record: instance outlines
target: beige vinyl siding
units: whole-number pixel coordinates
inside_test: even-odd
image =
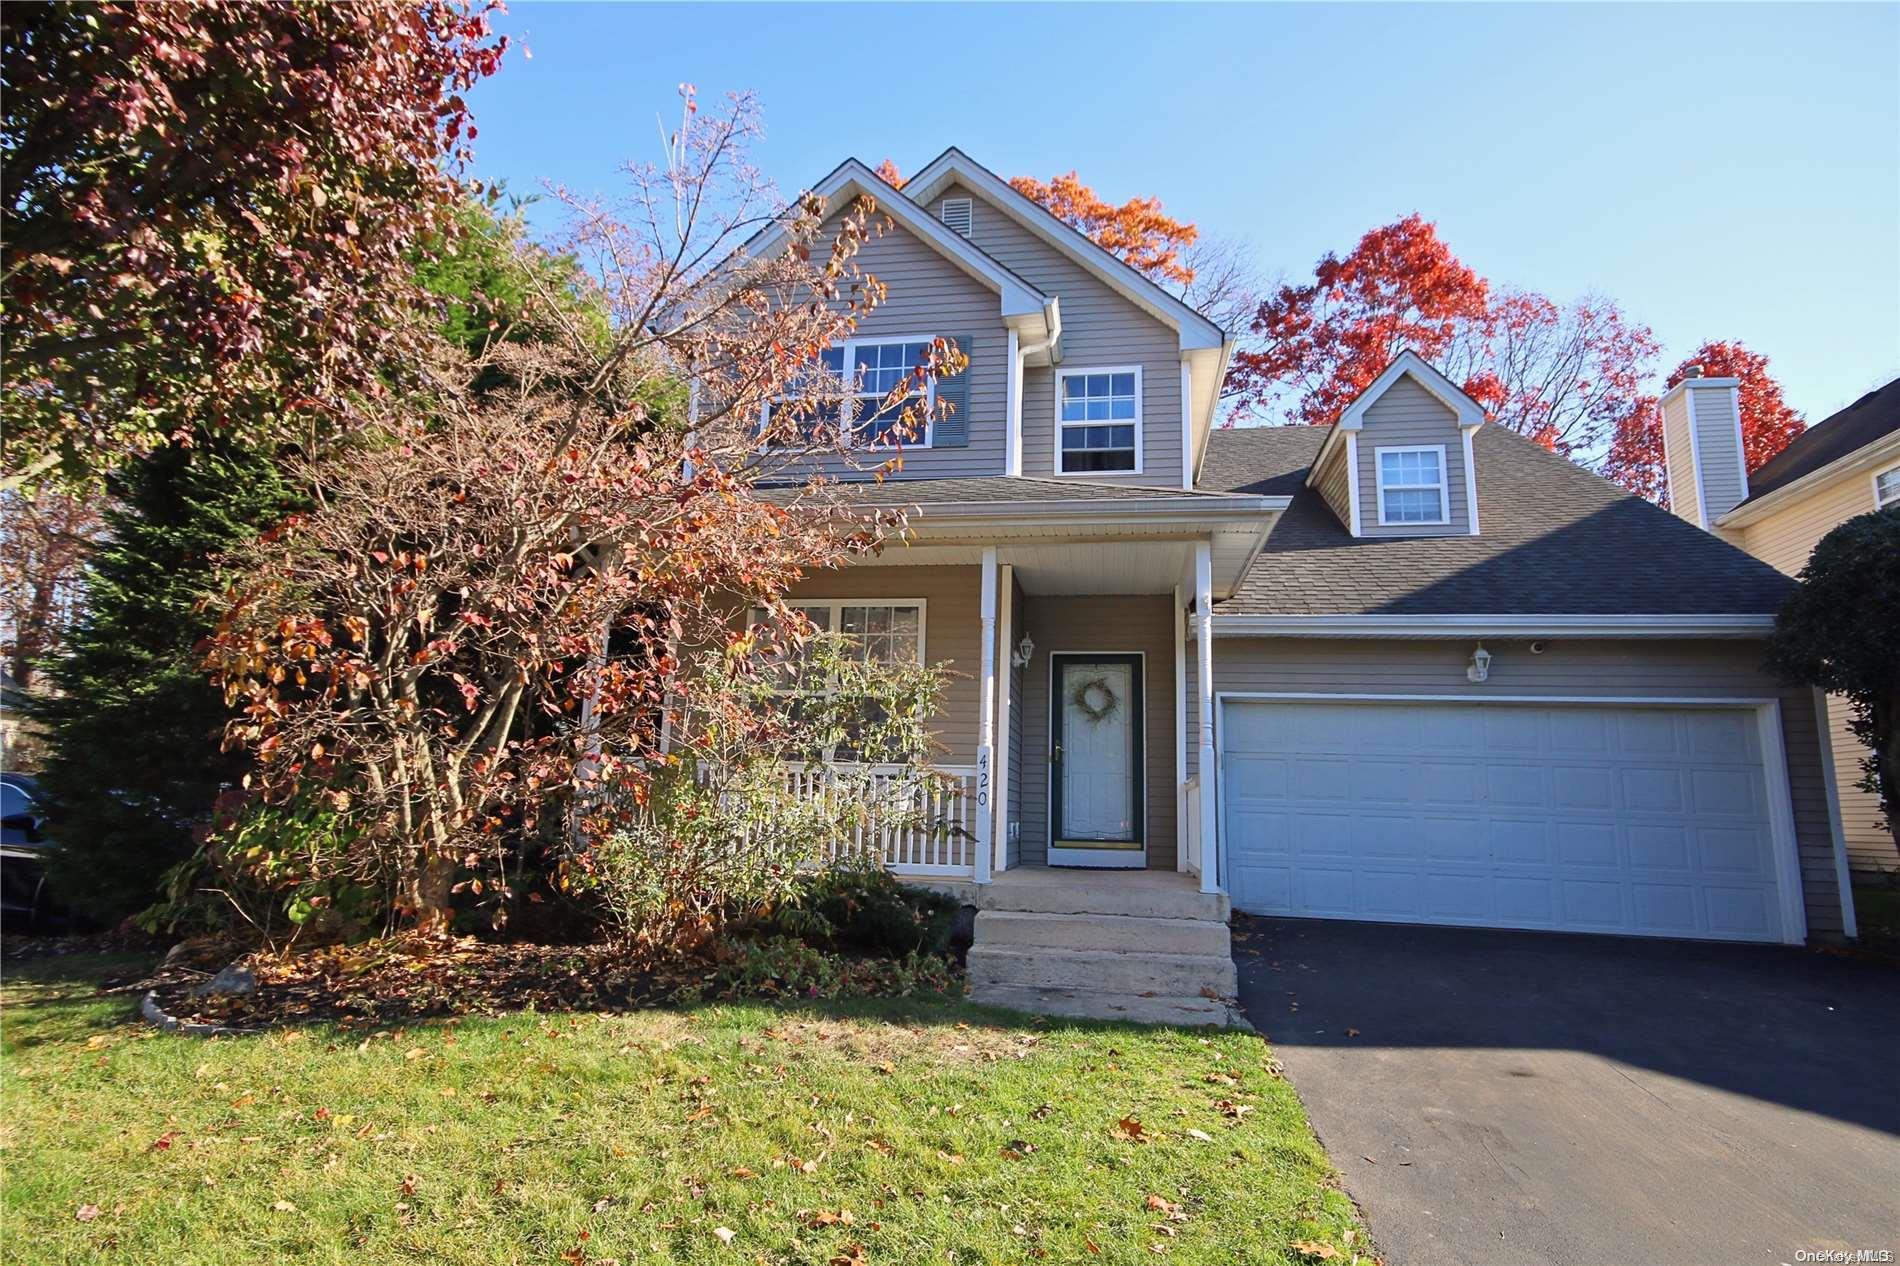
[[[887,221],[885,231],[866,243],[854,260],[858,267],[887,286],[887,297],[861,323],[854,337],[906,336],[971,337],[975,345],[963,349],[969,356],[969,447],[940,449],[906,446],[896,478],[911,479],[1003,474],[1006,466],[1007,420],[1007,331],[1000,317],[999,296],[905,229]],[[843,458],[826,458],[817,464],[831,474],[851,467]],[[868,449],[857,460],[858,466],[875,465],[889,453]],[[836,234],[835,219],[822,237],[827,244]]]
[[[940,216],[942,198],[970,198],[973,202],[972,242],[1037,288],[1059,298],[1062,321],[1062,370],[1140,365],[1142,369],[1142,474],[1097,472],[1077,476],[1088,480],[1182,487],[1179,335],[974,192],[953,184],[928,210]],[[1023,474],[1046,477],[1054,472],[1056,370],[1040,368],[1025,371],[1023,387]]]
[[[1665,473],[1672,512],[1687,521],[1701,526],[1690,429],[1687,393],[1681,393],[1662,405],[1662,424],[1665,454]]]
[[[1021,858],[1025,864],[1043,864],[1047,860],[1050,721],[1050,658],[1051,654],[1131,652],[1143,654],[1143,720],[1147,771],[1144,786],[1148,868],[1170,870],[1176,869],[1175,724],[1172,598],[1166,595],[1032,597],[1026,598],[1024,631],[1034,640],[1034,653],[1022,680]]]
[[[1351,530],[1351,508],[1347,464],[1345,457],[1347,447],[1342,441],[1326,458],[1315,487],[1342,525]]]
[[[1740,543],[1747,552],[1789,575],[1798,575],[1821,538],[1843,521],[1875,510],[1872,477],[1867,470],[1847,473],[1817,486],[1789,504],[1742,529]],[[1900,857],[1890,832],[1880,826],[1882,818],[1877,797],[1857,787],[1867,750],[1847,729],[1850,711],[1844,699],[1830,698],[1827,703],[1843,833],[1851,868],[1860,872],[1900,870]]]
[[[792,587],[791,601],[826,599],[922,599],[926,602],[924,635],[926,663],[947,663],[952,672],[933,732],[945,748],[940,758],[947,764],[966,766],[975,764],[979,724],[978,705],[981,664],[980,568],[973,566],[863,566],[817,575]]]
[[[1473,642],[1461,639],[1405,641],[1380,639],[1333,640],[1220,638],[1215,641],[1216,692],[1279,692],[1456,696],[1478,701],[1497,696],[1760,698],[1779,700],[1809,935],[1839,936],[1842,922],[1816,715],[1809,689],[1779,683],[1761,670],[1761,644],[1749,641],[1679,642],[1552,641],[1541,655],[1531,655],[1527,642],[1484,640],[1493,657],[1487,683],[1473,684],[1464,676]],[[1199,727],[1190,708],[1190,766],[1194,766]]]
[[[1712,522],[1747,498],[1747,488],[1733,390],[1728,388],[1690,388],[1685,394],[1692,402],[1698,469],[1705,505]]]
[[[1462,438],[1455,413],[1409,376],[1402,377],[1368,408],[1357,440],[1360,486],[1361,535],[1369,537],[1458,535],[1469,533]],[[1377,486],[1377,451],[1380,447],[1443,445],[1450,521],[1443,525],[1409,524],[1380,525]]]

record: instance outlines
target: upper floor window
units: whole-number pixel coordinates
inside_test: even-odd
[[[1058,473],[1141,472],[1141,372],[1139,367],[1061,370],[1057,378],[1057,468]]]
[[[1450,521],[1446,474],[1445,447],[1437,446],[1380,447],[1376,451],[1378,520],[1381,525],[1426,524],[1446,524]]]
[[[1883,509],[1891,505],[1900,505],[1900,465],[1879,473],[1875,477],[1875,495],[1876,509]]]
[[[826,442],[841,435],[848,443],[873,447],[900,441],[908,447],[930,447],[929,411],[934,405],[935,378],[917,371],[927,361],[933,338],[923,337],[891,340],[867,339],[847,340],[842,346],[823,349],[806,375],[789,385],[791,392],[768,404],[762,422],[768,428],[781,410],[800,407],[797,432],[812,442]],[[914,408],[922,424],[903,436],[897,435],[906,409]],[[887,404],[887,398],[901,386],[905,391]],[[813,390],[821,385],[830,391]]]

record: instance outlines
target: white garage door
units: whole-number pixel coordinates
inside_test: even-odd
[[[1234,907],[1263,914],[1743,940],[1788,940],[1757,718],[1754,710],[1513,704],[1268,702],[1227,700],[1222,711],[1223,827]]]

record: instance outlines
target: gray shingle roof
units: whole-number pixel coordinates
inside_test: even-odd
[[[1782,451],[1748,477],[1750,497],[1742,505],[1754,501],[1900,429],[1900,379],[1896,379],[1801,433]]]
[[[1789,579],[1741,551],[1500,426],[1485,426],[1475,436],[1481,535],[1427,538],[1353,538],[1304,478],[1326,434],[1325,428],[1292,426],[1221,430],[1212,435],[1201,482],[1207,488],[1294,497],[1234,596],[1218,605],[1220,613],[1307,615],[1406,614],[1737,614],[1774,612],[1791,585]]]
[[[1127,485],[1032,477],[979,476],[958,478],[867,480],[841,480],[838,485],[854,504],[870,506],[1036,502],[1054,503],[1107,500],[1141,500],[1191,498],[1215,501],[1230,499],[1234,494],[1203,489],[1187,491],[1177,488]]]

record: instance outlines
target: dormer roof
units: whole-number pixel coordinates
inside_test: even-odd
[[[1487,421],[1483,407],[1416,352],[1408,348],[1400,351],[1377,378],[1350,402],[1330,428],[1313,464],[1313,479],[1334,449],[1344,441],[1344,433],[1362,429],[1367,411],[1402,379],[1410,378],[1454,413],[1459,428],[1475,430]]]

